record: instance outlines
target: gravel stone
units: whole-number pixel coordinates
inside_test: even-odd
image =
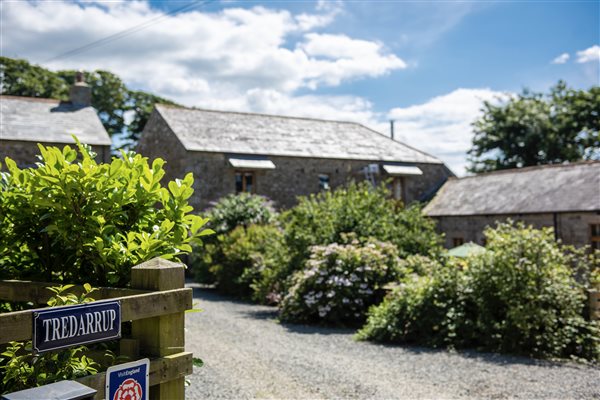
[[[352,330],[278,323],[276,308],[245,303],[220,296],[210,289],[202,289],[192,284],[195,300],[204,311],[200,313],[190,313],[186,318],[186,348],[204,361],[204,367],[195,368],[185,395],[190,399],[429,399],[433,398],[548,399],[600,399],[600,367],[577,364],[568,362],[560,363],[471,351],[452,352],[411,346],[385,345],[354,341]]]

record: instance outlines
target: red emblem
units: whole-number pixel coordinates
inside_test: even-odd
[[[131,378],[128,378],[121,384],[115,393],[113,400],[141,400],[143,392],[140,384],[135,380]]]

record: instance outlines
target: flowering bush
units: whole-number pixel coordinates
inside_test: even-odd
[[[332,244],[325,246],[314,246],[303,271],[297,272],[292,279],[292,286],[282,302],[280,316],[284,321],[303,322],[321,321],[329,324],[344,325],[354,325],[363,321],[369,307],[380,302],[384,294],[383,286],[399,276],[399,259],[396,247],[388,243],[373,241],[362,244],[354,241],[349,244]]]

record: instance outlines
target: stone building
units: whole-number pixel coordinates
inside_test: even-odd
[[[74,141],[71,135],[77,136],[80,142],[91,145],[97,156],[98,161],[110,161],[110,152],[111,140],[100,120],[95,109],[91,105],[91,88],[86,85],[79,76],[77,82],[72,87],[70,93],[70,101],[63,101],[51,99],[0,95],[0,163],[8,156],[13,159],[19,166],[24,167],[34,165],[37,160],[35,156],[40,153],[36,143],[61,147],[67,144],[73,145]]]
[[[584,162],[560,165],[550,165],[492,172],[458,179],[454,178],[449,179],[438,192],[434,198],[424,209],[425,214],[437,220],[439,230],[446,235],[446,248],[454,247],[470,241],[481,244],[485,244],[483,232],[487,226],[494,226],[497,221],[504,221],[510,218],[514,221],[522,221],[537,228],[546,227],[554,227],[555,237],[565,243],[578,246],[589,245],[600,250],[600,162]]]
[[[388,179],[395,197],[408,203],[429,198],[452,173],[440,160],[356,123],[233,112],[212,111],[157,105],[144,129],[137,151],[151,159],[160,157],[166,160],[167,177],[172,180],[193,171],[195,179],[195,194],[190,203],[197,209],[207,208],[211,203],[228,194],[245,191],[267,196],[280,208],[287,208],[295,204],[298,195],[306,195],[342,185],[352,179],[358,181],[366,179],[375,183]]]

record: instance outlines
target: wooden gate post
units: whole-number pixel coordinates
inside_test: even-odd
[[[185,338],[185,315],[183,311],[171,314],[132,322],[132,338],[139,340],[139,348],[142,356],[155,357],[162,357],[184,352]],[[159,291],[183,288],[185,283],[184,272],[184,265],[159,258],[155,258],[132,268],[131,287],[137,289]],[[185,399],[185,380],[183,377],[150,387],[150,399],[168,400]]]

